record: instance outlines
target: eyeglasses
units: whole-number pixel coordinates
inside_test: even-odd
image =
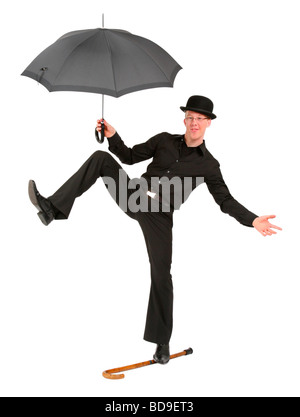
[[[210,118],[194,117],[189,116],[185,118],[188,122],[192,122],[194,119],[197,123],[201,123],[203,120],[207,120]]]

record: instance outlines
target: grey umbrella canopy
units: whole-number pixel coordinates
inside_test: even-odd
[[[161,87],[172,87],[176,76],[181,67],[168,53],[159,46],[151,41],[122,30],[98,28],[100,29],[79,30],[65,34],[40,54],[25,70],[22,74],[36,80],[43,85],[50,91],[77,91],[97,93],[118,97],[128,93],[146,89]]]

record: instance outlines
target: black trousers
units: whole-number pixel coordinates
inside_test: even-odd
[[[167,344],[171,338],[173,323],[173,290],[172,277],[170,272],[172,259],[172,238],[173,212],[163,212],[159,206],[157,211],[132,211],[128,203],[125,208],[120,204],[123,195],[127,195],[127,202],[136,190],[128,187],[130,179],[115,159],[108,152],[96,151],[72,177],[49,198],[57,210],[56,219],[67,219],[76,198],[80,196],[92,186],[99,177],[112,178],[116,185],[116,192],[114,196],[117,203],[130,217],[138,222],[142,230],[145,239],[151,270],[151,285],[145,330],[144,339],[157,344]],[[154,201],[149,196],[149,206]],[[120,177],[120,170],[124,173]]]

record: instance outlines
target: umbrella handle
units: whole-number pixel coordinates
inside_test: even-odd
[[[104,141],[104,123],[105,122],[101,121],[101,139],[99,133],[95,127],[95,137],[98,143],[99,142],[101,145]]]

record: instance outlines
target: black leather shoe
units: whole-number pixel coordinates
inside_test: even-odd
[[[153,357],[155,361],[156,362],[160,364],[166,364],[169,362],[170,358],[170,353],[169,344],[158,344],[157,347],[156,351]]]
[[[50,201],[43,197],[37,190],[35,182],[31,179],[29,182],[28,188],[29,196],[30,200],[35,207],[39,210],[38,215],[38,216],[44,225],[48,226],[53,219],[54,221],[55,215],[53,206]]]

